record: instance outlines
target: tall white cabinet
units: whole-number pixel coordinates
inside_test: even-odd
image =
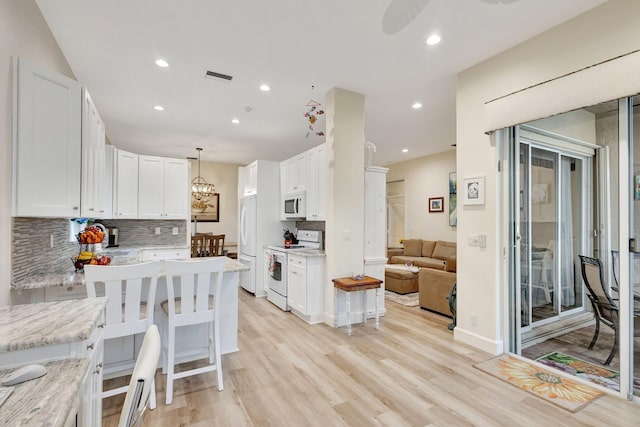
[[[307,151],[307,202],[306,209],[307,220],[316,221],[325,220],[326,216],[327,173],[326,143],[322,144]]]
[[[75,217],[80,216],[81,151],[82,87],[77,81],[32,64],[20,58],[14,65],[14,94],[14,141],[13,154],[14,158],[12,216],[65,217]]]
[[[365,275],[379,279],[384,281],[384,268],[387,260],[386,255],[386,180],[387,168],[370,166],[365,168],[365,185],[364,206],[365,210],[364,227],[364,263],[363,270]],[[371,296],[368,300],[367,312],[375,311],[375,298]],[[380,298],[380,303],[379,310],[383,312],[384,308],[384,298]]]
[[[105,188],[106,184],[105,157],[105,126],[87,90],[83,88],[82,119],[82,147],[81,176],[81,216],[93,218],[105,218]]]

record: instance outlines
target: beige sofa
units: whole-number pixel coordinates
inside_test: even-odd
[[[404,240],[404,249],[389,249],[387,254],[389,264],[404,264],[410,262],[419,267],[418,280],[419,303],[422,308],[449,316],[452,315],[446,298],[456,280],[457,261],[456,256],[456,242],[432,241],[417,239]],[[391,290],[396,282],[389,277],[385,284],[385,288]]]

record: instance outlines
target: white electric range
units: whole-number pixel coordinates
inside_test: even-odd
[[[322,249],[322,231],[310,230],[299,230],[297,236],[298,244],[293,244],[288,247],[277,245],[269,245],[266,250],[265,255],[267,262],[267,271],[268,275],[267,286],[268,284],[267,296],[268,300],[283,310],[288,311],[289,307],[287,303],[287,293],[288,289],[287,284],[287,253],[308,249]]]

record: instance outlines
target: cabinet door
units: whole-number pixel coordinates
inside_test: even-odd
[[[287,303],[289,306],[302,314],[307,314],[306,293],[306,279],[305,270],[301,268],[290,266],[288,272],[288,298]]]
[[[116,172],[115,174],[114,219],[137,219],[138,213],[138,155],[124,151],[118,149],[117,153]]]
[[[150,156],[140,156],[139,158],[139,164],[138,177],[139,181],[138,188],[138,219],[164,219],[164,160],[162,157]]]
[[[306,181],[307,153],[304,152],[285,161],[286,175],[286,193],[293,193],[303,191],[306,189]]]
[[[190,213],[189,196],[188,162],[187,160],[167,158],[164,161],[164,219],[188,219]]]
[[[246,178],[244,196],[257,194],[257,162],[253,162],[247,166]]]
[[[104,124],[86,88],[83,92],[82,117],[82,150],[81,197],[81,215],[85,217],[98,218],[104,217],[105,208],[104,197],[105,149],[104,145],[105,139]]]
[[[307,182],[307,220],[324,220],[326,209],[326,177],[327,173],[326,158],[326,144],[323,144],[308,151],[307,160],[308,181]]]
[[[17,127],[13,153],[14,159],[13,216],[62,217],[75,217],[80,215],[81,143],[81,112],[82,104],[81,85],[76,81],[32,64],[20,58],[13,73],[17,77],[14,110]]]

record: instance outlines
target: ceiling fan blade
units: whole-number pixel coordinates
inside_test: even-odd
[[[493,4],[500,4],[498,3],[507,4],[514,3],[520,0],[482,0],[483,2]]]
[[[400,31],[417,18],[424,10],[430,0],[391,0],[391,2],[387,8],[382,19],[382,31],[390,36]]]

